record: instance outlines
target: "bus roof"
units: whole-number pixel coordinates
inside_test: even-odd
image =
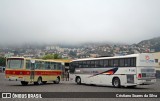
[[[24,59],[31,60],[44,61],[56,62],[60,62],[69,63],[72,61],[69,59],[47,59],[49,60],[39,59],[30,58],[20,57],[10,57],[6,59]]]
[[[55,61],[60,62],[69,63],[73,60],[67,59],[47,59],[50,61]]]
[[[106,57],[92,58],[87,58],[72,60],[75,61],[79,61],[92,60],[97,60],[106,59],[110,59],[123,58],[136,57],[140,56],[138,55],[143,55],[152,54],[150,53],[142,53],[138,54],[133,54],[121,56],[116,56],[110,57]]]

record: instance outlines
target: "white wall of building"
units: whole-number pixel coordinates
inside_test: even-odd
[[[155,65],[157,70],[160,70],[160,52],[153,53],[154,55],[155,61]]]

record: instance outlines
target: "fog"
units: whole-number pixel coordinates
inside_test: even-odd
[[[0,0],[0,45],[3,44],[40,43],[47,43],[74,44],[88,42],[105,42],[126,43],[130,44],[139,42],[145,39],[149,39],[160,35],[160,0]]]

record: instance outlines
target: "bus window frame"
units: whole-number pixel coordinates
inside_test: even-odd
[[[9,59],[7,59],[7,65],[8,63],[7,68],[14,69],[24,69],[24,65],[25,61],[24,63],[25,60],[24,59],[16,58],[13,58]],[[19,60],[20,62],[20,68],[10,68],[11,66],[10,67],[11,63],[11,60],[13,61],[14,60]]]

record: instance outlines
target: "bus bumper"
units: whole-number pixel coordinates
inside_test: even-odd
[[[22,77],[11,77],[13,76],[6,78],[6,80],[13,81],[24,81],[26,80]]]
[[[149,80],[145,79],[147,80],[138,80],[137,84],[142,85],[147,85],[154,84],[156,81],[156,79],[147,79]]]

